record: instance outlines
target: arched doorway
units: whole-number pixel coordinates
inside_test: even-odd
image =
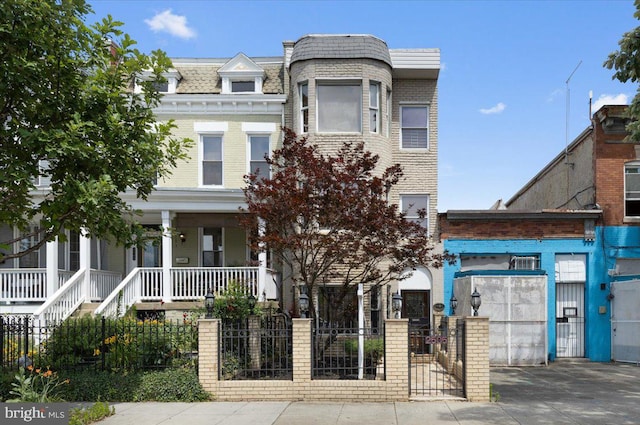
[[[431,314],[431,300],[432,278],[430,271],[424,267],[420,267],[415,270],[409,272],[412,276],[400,281],[398,287],[403,300],[401,317],[409,319],[410,325],[430,328]]]

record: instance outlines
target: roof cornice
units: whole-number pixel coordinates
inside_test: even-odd
[[[507,210],[450,210],[445,213],[446,219],[451,221],[458,220],[533,220],[537,219],[542,220],[579,219],[596,219],[602,216],[602,210],[596,209],[592,210],[517,210],[513,211]]]
[[[284,109],[284,105],[287,99],[287,95],[271,94],[244,94],[240,95],[234,94],[230,95],[218,94],[168,94],[163,96],[160,105],[153,110],[156,115],[171,114],[171,115],[182,114],[233,114],[237,113],[246,114],[281,114]]]

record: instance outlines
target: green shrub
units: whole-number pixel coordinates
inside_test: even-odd
[[[370,358],[376,361],[380,359],[384,354],[384,342],[383,338],[380,337],[376,338],[369,338],[365,339],[364,344],[364,353],[365,357]],[[358,349],[358,338],[352,338],[344,341],[345,352],[350,355],[357,355]]]
[[[209,400],[210,396],[200,385],[197,374],[193,368],[178,368],[158,371],[138,372],[125,373],[121,372],[117,373],[106,371],[94,371],[72,372],[65,374],[69,382],[60,393],[61,397],[70,402],[93,402],[100,400],[112,402],[158,401],[192,402]]]
[[[69,425],[87,425],[101,420],[116,413],[115,412],[115,408],[104,402],[98,402],[87,408],[82,408],[72,409],[69,418]]]
[[[214,302],[214,317],[225,320],[239,320],[244,319],[250,316],[251,312],[249,301],[249,290],[243,285],[233,281],[229,285],[226,291],[217,296]],[[258,314],[258,311],[254,311],[254,314]]]
[[[183,369],[167,369],[166,371],[160,372],[143,372],[140,384],[136,389],[133,395],[133,401],[154,401],[169,402],[178,401],[187,402],[206,401],[212,398],[200,385],[197,374],[193,370]]]

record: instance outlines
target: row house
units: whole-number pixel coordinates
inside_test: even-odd
[[[424,208],[429,212],[423,223],[433,234],[437,216],[437,83],[440,65],[439,49],[389,49],[384,41],[371,35],[307,35],[294,42],[284,41],[282,57],[250,57],[240,52],[234,58],[173,58],[173,67],[166,75],[168,81],[159,89],[165,94],[155,113],[159,121],[173,119],[177,125],[174,135],[195,140],[188,159],[178,164],[171,177],[157,183],[156,189],[144,203],[128,192],[121,195],[135,208],[143,211],[142,222],[151,234],[162,234],[160,245],[149,244],[126,249],[71,232],[66,243],[51,242],[31,255],[0,264],[2,298],[0,313],[31,313],[55,321],[69,316],[84,303],[100,304],[95,312],[110,314],[144,302],[156,309],[202,299],[208,287],[222,292],[232,280],[248,285],[258,300],[277,300],[284,309],[292,307],[294,294],[265,254],[255,255],[247,249],[247,235],[238,222],[239,208],[244,207],[243,176],[256,170],[266,172],[265,156],[282,145],[282,127],[289,127],[330,153],[344,141],[365,142],[366,149],[381,156],[380,167],[401,163],[406,177],[391,194],[389,198],[418,220],[417,210]],[[375,325],[389,315],[390,293],[399,291],[405,300],[404,316],[429,321],[432,303],[442,300],[442,278],[434,271],[422,267],[405,280],[367,297],[368,319]],[[36,242],[25,238],[15,245],[15,250]],[[317,304],[322,311],[322,298],[332,295],[330,283]],[[3,226],[0,233],[20,237],[9,227]],[[40,181],[37,193],[46,193],[47,181]]]
[[[456,264],[445,266],[445,300],[468,298],[475,289],[483,296],[480,314],[490,316],[491,342],[491,360],[493,364],[541,364],[561,358],[584,358],[594,361],[624,361],[637,362],[640,358],[640,335],[637,330],[640,319],[636,308],[640,299],[640,179],[640,146],[630,139],[625,129],[628,122],[625,106],[604,106],[593,114],[591,125],[587,128],[499,209],[482,211],[449,211],[439,216],[441,236],[445,249],[459,256]]]

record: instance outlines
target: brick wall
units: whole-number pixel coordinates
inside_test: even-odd
[[[439,217],[439,236],[441,240],[452,239],[515,239],[530,238],[535,239],[569,237],[584,237],[584,219],[562,220],[493,220],[489,221],[469,220],[449,220],[442,213]]]
[[[409,394],[408,319],[392,319],[385,322],[385,380],[311,380],[311,319],[293,319],[293,379],[285,381],[269,380],[250,380],[224,381],[218,380],[218,344],[219,320],[200,320],[199,325],[199,380],[204,389],[210,392],[219,400],[233,401],[248,400],[363,401],[408,401]],[[472,401],[487,401],[489,396],[488,378],[489,374],[488,351],[489,343],[488,318],[471,318],[471,323],[467,328],[468,341],[466,354],[470,363],[467,369],[468,398]]]

